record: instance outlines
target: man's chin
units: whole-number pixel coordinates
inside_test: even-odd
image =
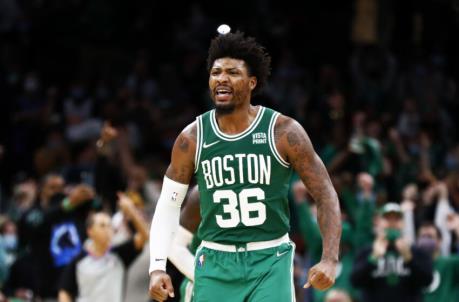
[[[233,112],[235,108],[235,105],[233,104],[216,104],[216,112],[217,114],[222,115],[229,114]]]

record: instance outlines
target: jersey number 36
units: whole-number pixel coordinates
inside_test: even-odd
[[[247,189],[244,189],[238,194],[231,190],[216,190],[213,195],[213,200],[215,203],[219,203],[223,200],[227,200],[229,202],[223,205],[223,212],[229,214],[229,218],[225,218],[221,215],[216,215],[216,220],[218,225],[223,228],[232,228],[237,226],[241,222],[246,226],[254,226],[263,224],[266,219],[266,207],[264,203],[260,202],[253,202],[249,203],[248,200],[253,197],[259,200],[265,200],[265,192],[260,188],[251,188]],[[250,212],[256,212],[257,214],[250,218]],[[239,204],[239,211],[238,207]]]

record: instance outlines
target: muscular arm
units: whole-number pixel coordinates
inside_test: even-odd
[[[158,201],[154,216],[152,221],[150,235],[150,273],[155,270],[165,270],[166,259],[169,253],[172,240],[179,225],[180,209],[183,200],[187,192],[188,186],[194,171],[194,160],[196,145],[196,129],[195,122],[182,131],[176,140],[172,151],[171,162],[166,172],[160,197]]]
[[[315,152],[308,136],[305,131],[299,123],[292,119],[281,115],[277,120],[275,132],[276,145],[281,155],[291,164],[293,169],[297,172],[310,194],[317,204],[318,220],[323,242],[322,259],[324,261],[338,262],[339,245],[341,234],[341,218],[338,198],[327,172],[321,160]]]
[[[188,185],[194,172],[194,159],[196,147],[196,124],[192,123],[182,131],[175,141],[172,152],[171,158],[171,162],[166,172],[166,176],[171,179],[177,182]]]

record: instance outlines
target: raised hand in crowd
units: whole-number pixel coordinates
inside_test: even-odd
[[[118,130],[114,127],[113,127],[109,121],[105,121],[107,122],[104,122],[101,132],[100,139],[104,144],[110,143],[112,141],[117,138],[118,134]]]
[[[83,184],[81,184],[76,186],[69,192],[68,199],[71,207],[76,207],[84,203],[93,199],[95,195],[94,189],[91,186]]]
[[[410,183],[404,187],[402,194],[402,200],[401,205],[400,203],[403,212],[409,211],[413,211],[416,205],[416,201],[418,198],[419,191],[417,185],[413,183]]]
[[[102,154],[107,154],[107,151],[108,153],[110,149],[109,147],[111,142],[115,140],[118,136],[119,135],[118,130],[114,127],[113,127],[109,121],[105,121],[103,125],[99,139],[98,139],[96,144],[98,152]]]
[[[454,232],[459,239],[459,214],[457,213],[451,213],[447,216],[447,220],[446,224],[449,230]]]
[[[375,240],[374,239],[371,256],[375,258],[380,258],[384,256],[386,254],[389,243],[384,233],[382,232],[380,232]]]
[[[396,249],[400,254],[403,258],[405,262],[409,262],[412,258],[411,246],[407,238],[403,237],[399,237],[395,242],[395,247]]]
[[[118,205],[121,210],[127,219],[132,222],[136,230],[136,233],[134,237],[134,243],[138,249],[144,248],[143,247],[148,238],[149,234],[148,226],[147,225],[139,210],[135,207],[134,202],[125,194],[120,192],[118,194]]]

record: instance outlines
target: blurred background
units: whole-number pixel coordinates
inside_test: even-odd
[[[363,230],[362,237],[345,239],[354,257],[367,242],[370,246],[377,236],[379,209],[390,201],[402,206],[404,235],[410,244],[416,245],[420,228],[430,221],[441,233],[441,257],[454,258],[459,252],[459,93],[457,88],[459,75],[459,0],[356,0],[350,1],[310,0],[300,4],[293,1],[235,1],[227,2],[195,1],[180,2],[129,0],[0,0],[0,229],[0,289],[6,297],[17,297],[29,302],[52,297],[57,293],[37,280],[46,272],[55,270],[55,280],[62,265],[51,252],[52,225],[60,224],[61,216],[49,218],[51,209],[70,196],[73,208],[71,218],[84,241],[84,221],[89,212],[104,209],[114,215],[118,212],[116,191],[126,191],[147,222],[151,220],[175,136],[199,114],[213,108],[208,94],[205,62],[210,41],[215,36],[218,25],[225,23],[256,38],[273,57],[272,73],[267,89],[251,102],[271,107],[298,120],[306,128],[317,152],[325,163],[342,202],[343,222],[352,230]],[[352,279],[352,262],[342,290],[324,297],[302,289],[316,247],[310,234],[316,230],[314,204],[303,187],[292,179],[291,209],[292,213],[292,236],[297,244],[295,275],[299,301],[368,301],[359,292],[367,287]],[[127,290],[139,294],[125,301],[147,301],[147,271],[135,271]],[[455,269],[450,284],[458,295],[436,301],[459,301],[459,264],[453,261]],[[25,278],[23,269],[36,266],[36,276]],[[37,265],[33,258],[44,254],[51,262]],[[82,246],[73,242],[70,259]],[[182,276],[171,268],[176,285]],[[308,227],[301,224],[306,220],[312,221]]]

